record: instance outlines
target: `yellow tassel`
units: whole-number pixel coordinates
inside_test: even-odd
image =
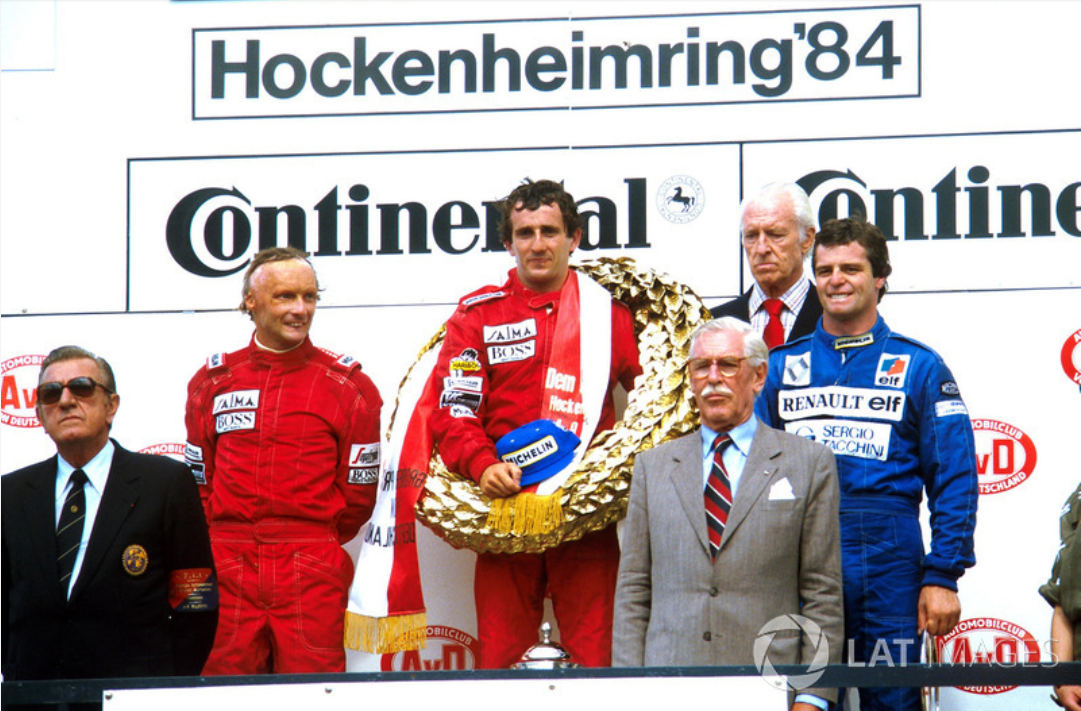
[[[377,618],[370,617],[347,611],[345,619],[344,646],[350,649],[379,654],[426,648],[426,612]]]
[[[550,495],[540,495],[524,492],[511,497],[492,500],[487,523],[489,529],[498,533],[512,533],[516,535],[536,535],[549,533],[557,528],[563,521],[561,502],[562,490],[558,490]]]

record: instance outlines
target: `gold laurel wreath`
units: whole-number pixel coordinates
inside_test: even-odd
[[[452,546],[482,552],[515,553],[537,553],[606,527],[625,516],[635,455],[697,428],[697,412],[685,375],[684,366],[693,330],[711,316],[694,291],[663,274],[639,266],[629,258],[603,258],[573,267],[594,280],[632,310],[643,372],[629,398],[623,417],[612,429],[599,433],[559,493],[563,521],[547,533],[498,532],[488,526],[491,501],[471,479],[448,471],[437,452],[433,454],[425,488],[416,506],[416,517]],[[445,330],[443,326],[418,354],[418,361],[428,351],[441,345]]]

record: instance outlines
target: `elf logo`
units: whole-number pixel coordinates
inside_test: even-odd
[[[0,424],[23,428],[33,428],[41,426],[35,411],[36,401],[36,391],[41,364],[45,357],[41,355],[25,355],[9,358],[0,363]]]
[[[139,450],[140,453],[167,456],[181,462],[185,462],[185,443],[168,442],[150,445]]]
[[[475,669],[479,651],[477,639],[457,628],[445,626],[428,626],[426,630],[427,636],[427,645],[425,649],[405,651],[382,655],[381,671],[427,671],[470,670]]]
[[[1037,460],[1037,452],[1033,440],[1020,429],[1010,424],[991,419],[975,419],[973,424],[980,495],[1002,493],[1023,484],[1033,473]]]
[[[1039,665],[1040,651],[1038,643],[1031,633],[1017,624],[1001,619],[985,617],[963,620],[949,634],[936,638],[940,663],[950,665],[987,664],[1008,667]],[[1013,690],[1016,686],[964,686],[956,688],[969,693],[984,695],[991,695]]]

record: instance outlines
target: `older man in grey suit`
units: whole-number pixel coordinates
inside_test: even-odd
[[[772,665],[839,663],[842,649],[843,615],[839,543],[838,488],[834,458],[828,447],[764,426],[753,414],[754,402],[766,379],[768,353],[763,340],[745,322],[728,317],[706,323],[694,333],[687,368],[702,427],[696,432],[637,456],[616,590],[613,655],[615,666],[744,665],[755,663],[754,643],[766,624],[781,617],[766,656]],[[835,689],[806,689],[796,696],[794,709],[824,708],[836,699]]]

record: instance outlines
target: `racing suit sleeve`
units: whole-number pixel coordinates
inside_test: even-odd
[[[185,413],[187,439],[185,447],[185,460],[198,487],[198,492],[205,510],[211,497],[214,465],[214,440],[210,428],[212,420],[209,404],[206,400],[209,382],[207,372],[203,368],[189,381]],[[210,512],[206,510],[207,520]]]
[[[957,591],[957,581],[968,567],[975,563],[974,537],[978,492],[973,430],[970,419],[951,372],[940,359],[936,358],[920,382],[919,405],[919,461],[930,513],[931,545],[924,562],[923,585],[935,585]]]
[[[755,404],[755,414],[763,423],[772,428],[784,430],[784,426],[777,415],[777,403],[778,391],[776,373],[784,366],[780,357],[770,357],[769,366],[766,380],[762,390],[757,396]]]
[[[479,482],[481,475],[488,466],[499,462],[494,443],[485,432],[483,423],[489,387],[487,358],[479,325],[470,322],[467,312],[459,308],[447,323],[443,345],[432,376],[440,383],[447,383],[447,377],[480,378],[479,398],[474,392],[443,385],[439,404],[432,416],[432,427],[439,453],[448,469]],[[452,361],[457,367],[452,370]]]
[[[351,372],[349,381],[356,386],[344,431],[339,433],[339,449],[335,480],[346,503],[346,507],[337,524],[339,542],[343,544],[354,538],[373,512],[377,490],[381,455],[380,422],[382,399],[374,383],[356,365]]]

